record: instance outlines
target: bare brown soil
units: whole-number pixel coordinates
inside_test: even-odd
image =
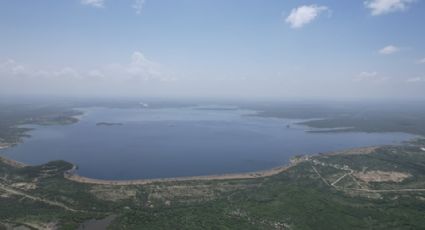
[[[372,146],[368,147],[365,147],[355,148],[339,151],[337,151],[324,154],[329,156],[336,155],[353,155],[368,154],[373,153],[377,148],[378,150],[379,146]]]
[[[8,165],[9,165],[16,168],[22,168],[28,165],[25,164],[14,160],[13,160],[5,158],[0,156],[0,161],[5,164]]]
[[[353,173],[353,176],[363,181],[368,183],[371,182],[397,182],[397,183],[401,182],[407,178],[411,177],[412,175],[408,173],[403,172],[389,171],[385,171],[375,170],[377,171],[357,172]]]

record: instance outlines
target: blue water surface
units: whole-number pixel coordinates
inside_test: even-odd
[[[396,143],[410,139],[413,135],[401,133],[374,133],[352,132],[317,133],[305,132],[311,128],[295,124],[300,120],[269,118],[253,116],[254,111],[234,109],[202,109],[195,107],[154,109],[144,108],[121,109],[113,108],[83,108],[84,113],[78,123],[70,125],[40,126],[31,126],[36,128],[29,132],[31,138],[26,138],[22,144],[6,150],[2,150],[2,154],[16,160],[31,164],[39,164],[54,160],[67,160],[79,166],[79,175],[102,179],[127,179],[173,177],[243,172],[261,170],[286,164],[293,155],[308,154],[338,150],[355,147]],[[122,125],[104,126],[97,126],[97,122],[123,123]]]

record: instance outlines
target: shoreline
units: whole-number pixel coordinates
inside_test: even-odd
[[[271,176],[276,175],[287,170],[302,161],[297,161],[297,163],[290,163],[289,165],[285,165],[269,169],[258,171],[249,172],[241,173],[217,174],[198,176],[176,177],[161,178],[145,179],[121,180],[111,180],[90,178],[78,175],[74,172],[75,168],[74,164],[74,168],[64,173],[64,178],[75,182],[87,184],[106,185],[143,185],[155,183],[173,182],[196,181],[226,180],[249,179],[253,179],[267,177]]]
[[[177,177],[160,178],[146,179],[116,180],[98,179],[81,176],[76,173],[77,166],[74,163],[72,168],[64,172],[63,175],[64,179],[79,183],[98,185],[115,185],[119,186],[134,185],[145,185],[155,183],[177,182],[194,181],[230,180],[247,179],[255,179],[273,176],[282,173],[303,162],[308,161],[315,156],[326,155],[330,156],[335,155],[341,155],[368,154],[373,152],[378,148],[383,146],[367,146],[365,147],[352,148],[343,150],[324,153],[318,153],[306,155],[301,155],[292,157],[287,164],[264,170],[240,173],[217,174],[197,176]],[[6,164],[17,168],[21,168],[31,166],[21,162],[1,156],[0,157],[0,161]]]
[[[21,168],[29,166],[29,165],[26,164],[12,159],[7,158],[3,156],[0,156],[0,162],[2,162],[7,165],[17,168]]]
[[[75,182],[87,184],[104,185],[145,185],[155,183],[174,182],[197,181],[227,180],[250,179],[255,179],[273,176],[281,173],[305,161],[309,161],[311,157],[322,155],[326,155],[330,156],[335,155],[346,155],[365,154],[369,154],[373,152],[381,146],[367,146],[365,147],[352,148],[343,150],[324,153],[318,153],[307,155],[294,156],[290,159],[288,164],[268,169],[257,171],[241,173],[217,174],[198,176],[176,177],[163,178],[143,179],[121,180],[116,180],[98,179],[81,176],[76,173],[77,166],[75,165],[69,170],[64,173],[64,178]]]
[[[105,185],[142,185],[154,183],[169,182],[196,181],[225,180],[250,179],[262,178],[276,175],[285,171],[300,163],[305,161],[314,156],[321,155],[354,154],[351,152],[371,152],[364,149],[376,149],[376,146],[372,147],[368,147],[356,147],[343,150],[324,153],[315,153],[307,155],[297,156],[292,157],[287,164],[281,165],[273,168],[257,171],[237,173],[219,174],[196,176],[173,177],[146,179],[132,179],[114,180],[90,178],[88,177],[78,175],[76,171],[76,165],[73,165],[73,168],[64,172],[64,178],[79,183]],[[328,128],[316,130],[312,127],[302,123],[312,119],[290,119],[293,120],[298,120],[294,125],[302,125],[313,129],[304,131],[309,132],[341,132],[349,131],[348,129],[353,127],[348,127]],[[73,108],[74,113],[66,117],[70,119],[54,124],[57,125],[67,125],[80,122],[81,119],[86,113],[78,108]],[[10,159],[0,156],[0,161],[12,166],[19,168],[25,167],[29,165]],[[122,123],[99,122],[95,125],[100,126],[122,125]],[[258,112],[262,111],[257,111],[253,116],[264,117]],[[0,142],[0,150],[11,147],[9,145],[4,148]],[[36,122],[27,124],[44,125]],[[418,135],[414,135],[417,136],[409,140],[418,138]],[[281,117],[273,117],[278,119]],[[27,131],[23,131],[24,135]],[[72,121],[69,124],[68,121]]]
[[[79,183],[87,184],[102,185],[145,185],[155,183],[173,182],[196,181],[226,180],[249,179],[263,178],[279,174],[293,167],[302,162],[309,160],[312,155],[302,155],[300,156],[294,156],[288,164],[283,165],[263,170],[248,172],[234,173],[220,174],[216,174],[197,176],[170,177],[160,178],[144,179],[116,180],[100,179],[92,178],[81,176],[76,173],[77,166],[74,163],[72,168],[64,172],[63,175],[64,179]],[[0,156],[0,162],[13,167],[18,168],[22,168],[30,166],[33,166],[8,158],[4,156]]]

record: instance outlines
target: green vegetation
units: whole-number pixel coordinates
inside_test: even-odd
[[[24,226],[41,229],[50,224],[62,229],[73,229],[86,220],[117,215],[108,228],[113,229],[425,229],[425,221],[423,215],[425,208],[425,162],[424,139],[399,146],[390,146],[352,150],[335,154],[327,154],[301,158],[300,162],[284,172],[274,176],[256,179],[203,181],[169,182],[129,186],[81,184],[63,179],[63,173],[72,167],[69,163],[61,161],[52,162],[41,166],[13,167],[3,162],[0,164],[0,222],[6,226]]]
[[[390,103],[358,103],[354,102],[348,103],[336,103],[279,103],[259,105],[255,106],[247,105],[246,108],[253,108],[260,111],[259,116],[284,118],[303,119],[311,119],[300,123],[314,128],[327,129],[323,132],[338,132],[351,131],[374,132],[402,132],[420,135],[425,135],[425,108],[421,102],[401,103],[394,102]],[[341,127],[346,129],[336,129]]]
[[[122,126],[123,124],[124,123],[120,123],[106,122],[100,122],[96,123],[96,126]]]
[[[62,106],[54,105],[45,105],[41,106],[25,105],[0,104],[0,148],[19,143],[23,138],[28,136],[27,132],[31,130],[31,128],[23,127],[21,125],[33,124],[42,125],[64,125],[78,122],[78,119],[74,117],[81,114],[81,112]]]

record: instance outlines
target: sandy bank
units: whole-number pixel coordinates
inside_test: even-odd
[[[180,177],[168,178],[146,179],[124,180],[107,180],[90,178],[81,176],[76,173],[76,166],[64,173],[64,178],[73,181],[81,183],[103,185],[142,185],[154,183],[169,182],[196,181],[222,180],[241,179],[251,179],[267,177],[279,174],[297,165],[302,162],[310,160],[314,155],[306,155],[292,158],[289,164],[265,170],[253,172],[239,173],[226,174],[212,175],[198,176]],[[343,155],[366,154],[370,154],[380,147],[374,146],[370,147],[363,147],[344,150],[326,153],[322,153],[321,155]],[[27,166],[26,164],[13,160],[5,158],[0,156],[0,161],[8,165],[19,168]]]
[[[108,185],[142,185],[154,183],[167,182],[195,181],[223,180],[240,179],[252,179],[272,176],[281,173],[298,164],[302,162],[307,161],[314,155],[310,156],[307,155],[303,156],[295,157],[291,159],[289,164],[282,166],[266,170],[253,172],[241,173],[227,174],[211,175],[199,176],[181,177],[169,178],[147,179],[125,180],[106,180],[83,177],[76,174],[76,166],[64,174],[65,178],[76,182],[89,184]],[[363,147],[348,149],[340,151],[329,152],[321,155],[346,155],[365,154],[369,154],[375,151],[379,146],[370,146],[368,147]]]
[[[72,170],[63,174],[65,178],[75,182],[91,184],[106,185],[142,185],[161,182],[170,182],[193,181],[199,181],[218,180],[241,179],[253,179],[257,178],[266,177],[278,174],[294,166],[296,163],[290,164],[290,165],[278,167],[267,170],[254,172],[240,173],[229,174],[213,175],[198,176],[182,177],[169,178],[147,179],[125,180],[108,180],[96,179],[84,177],[78,175]]]
[[[10,144],[5,143],[1,143],[0,141],[0,150],[9,148],[10,146]]]
[[[20,168],[26,167],[27,165],[21,162],[16,161],[11,159],[5,158],[0,156],[0,162],[5,163],[3,164],[9,165],[13,167]]]

